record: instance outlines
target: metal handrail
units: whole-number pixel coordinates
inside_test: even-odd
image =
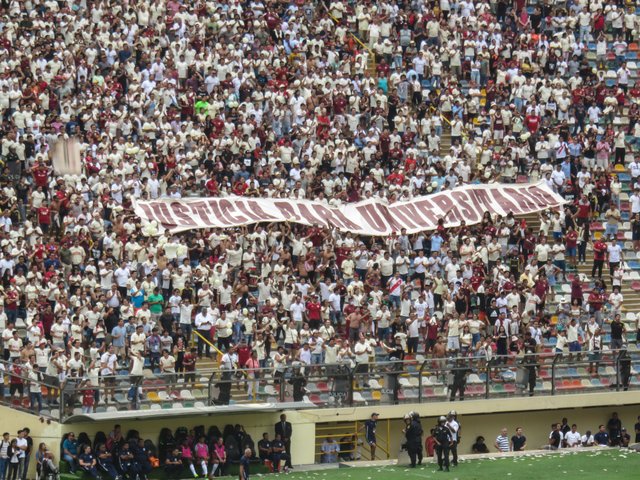
[[[376,390],[381,394],[375,400],[387,405],[397,401],[396,394],[409,388],[417,403],[434,400],[426,397],[423,389],[426,377],[430,374],[439,376],[447,374],[461,360],[476,373],[485,373],[484,392],[476,392],[486,399],[493,398],[492,387],[496,383],[491,375],[497,369],[503,372],[516,370],[522,366],[517,361],[522,357],[495,357],[483,366],[477,365],[478,358],[462,357],[438,359],[427,358],[416,364],[416,360],[400,361],[384,361],[367,364],[367,373],[360,373],[356,366],[343,363],[302,366],[286,365],[280,377],[282,384],[277,386],[274,367],[251,369],[256,375],[256,387],[266,382],[271,389],[265,394],[282,402],[287,401],[286,384],[294,368],[304,368],[303,374],[309,382],[326,382],[328,390],[315,390],[319,394],[324,392],[335,400],[326,402],[326,406],[355,406],[363,401],[363,395],[370,399]],[[99,388],[101,393],[113,387],[116,398],[116,408],[138,409],[150,404],[169,401],[169,399],[148,397],[122,400],[122,395],[126,395],[132,384],[129,376],[123,375],[99,377],[99,387],[87,386],[92,390]],[[214,369],[209,375],[206,395],[196,398],[183,398],[184,402],[201,400],[209,405],[219,404],[213,382],[221,384],[230,383],[229,388],[246,383],[247,371],[239,368],[231,369]],[[557,380],[559,367],[575,367],[595,363],[586,359],[579,360],[558,354],[552,357],[547,353],[539,353],[531,356],[540,367],[551,367],[551,395],[558,394]],[[180,374],[158,374],[148,378],[141,378],[135,386],[147,394],[166,388],[168,392],[176,390],[191,390],[192,386],[175,380]],[[84,387],[76,386],[72,393],[45,380],[39,384],[57,391],[56,398],[60,402],[59,415],[44,415],[63,422],[77,404]],[[621,363],[625,349],[604,351],[598,363],[615,367],[616,390],[620,391],[622,378]],[[381,386],[356,388],[355,382],[367,381],[380,380]],[[640,352],[629,352],[633,361],[638,361]],[[508,376],[498,380],[499,385],[511,381]],[[396,385],[393,389],[382,381],[386,379]],[[26,375],[20,375],[27,386],[29,380]],[[109,379],[120,381],[112,387]],[[451,387],[440,383],[439,379],[435,386]],[[601,383],[598,387],[606,387],[608,383]],[[353,392],[361,392],[356,399]],[[604,375],[614,375],[610,370]],[[69,395],[74,396],[71,404]],[[438,395],[434,399],[443,400]],[[265,393],[254,392],[261,395]]]
[[[375,55],[373,51],[365,44],[352,32],[347,32],[360,46],[367,50],[370,54]],[[330,12],[326,5],[323,3],[322,5],[326,12],[328,16],[334,23],[339,24],[341,23],[330,13]]]

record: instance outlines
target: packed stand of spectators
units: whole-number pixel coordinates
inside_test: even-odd
[[[557,351],[600,353],[602,324],[611,321],[611,348],[620,349],[627,338],[619,316],[623,308],[623,259],[617,242],[623,174],[630,178],[633,239],[640,246],[640,162],[625,163],[640,138],[638,96],[628,55],[634,55],[640,25],[634,7],[612,2],[447,1],[349,1],[117,2],[32,3],[13,0],[0,5],[0,152],[4,165],[0,179],[1,321],[8,395],[36,410],[57,397],[56,389],[82,382],[96,390],[81,402],[88,413],[114,397],[110,377],[125,367],[138,379],[146,367],[169,376],[194,374],[197,360],[212,353],[207,338],[223,353],[224,368],[273,367],[277,375],[290,362],[363,364],[374,358],[375,346],[397,359],[407,354],[475,356],[486,359],[539,351],[544,337],[558,337]],[[538,230],[517,219],[486,214],[481,224],[408,235],[401,231],[387,238],[360,237],[332,229],[281,224],[171,234],[141,222],[131,211],[132,200],[231,195],[325,200],[332,205],[372,198],[393,202],[469,184],[542,180],[568,200],[566,208],[542,214]],[[56,142],[74,137],[80,145],[82,175],[55,175],[51,156]],[[593,286],[586,302],[576,266],[586,260],[586,250],[594,250]],[[557,308],[553,287],[574,272],[570,297]],[[604,218],[606,234],[595,242],[590,223]],[[451,136],[451,150],[440,151],[444,134]],[[53,385],[43,400],[39,381]]]

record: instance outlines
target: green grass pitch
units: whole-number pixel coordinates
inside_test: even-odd
[[[640,479],[640,454],[633,451],[613,449],[609,450],[593,450],[585,449],[542,455],[527,455],[497,459],[467,460],[454,467],[448,472],[437,472],[437,464],[427,463],[412,469],[405,465],[377,467],[357,467],[315,471],[295,472],[277,475],[288,480],[410,480],[426,479],[477,480],[505,480],[510,477],[516,480],[560,479],[565,480],[581,480],[611,478],[618,480]]]

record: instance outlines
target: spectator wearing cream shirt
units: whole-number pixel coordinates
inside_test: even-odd
[[[129,342],[129,347],[130,353],[136,354],[139,353],[143,354],[145,349],[146,336],[143,331],[143,325],[138,325],[135,332],[131,334]]]
[[[231,339],[233,332],[232,326],[232,322],[227,316],[223,310],[218,318],[215,323],[217,339],[217,346],[219,350],[227,352],[231,346]]]

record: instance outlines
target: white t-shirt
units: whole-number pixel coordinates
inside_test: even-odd
[[[608,246],[609,262],[612,263],[617,263],[621,261],[621,248],[617,243],[612,245]]]
[[[566,433],[565,438],[566,443],[569,447],[573,447],[579,445],[582,437],[579,432],[573,432],[571,431]]]

